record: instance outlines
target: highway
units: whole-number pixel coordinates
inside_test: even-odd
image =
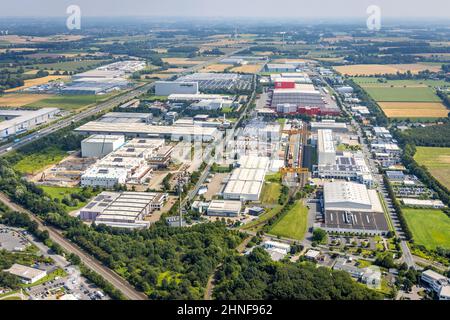
[[[145,300],[148,298],[144,293],[136,291],[130,284],[113,271],[91,256],[74,244],[65,238],[60,231],[52,227],[43,225],[42,220],[33,215],[31,212],[20,206],[12,202],[7,196],[0,192],[0,200],[13,211],[26,213],[32,220],[37,222],[40,230],[44,230],[48,231],[51,240],[60,245],[66,252],[78,255],[83,263],[90,269],[96,272],[117,289],[122,292],[125,297],[131,300]]]

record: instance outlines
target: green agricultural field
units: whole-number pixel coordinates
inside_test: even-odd
[[[42,170],[46,167],[50,165],[58,163],[63,160],[67,153],[55,147],[47,147],[38,153],[34,153],[26,156],[14,165],[14,169],[24,174],[35,174]]]
[[[292,239],[301,240],[303,239],[306,232],[307,227],[308,213],[308,209],[303,205],[302,201],[297,201],[290,211],[285,214],[272,228],[269,233],[276,236],[284,237]]]
[[[414,157],[418,164],[424,165],[435,178],[450,190],[450,148],[426,147],[417,147],[417,151]]]
[[[262,204],[266,205],[270,205],[277,204],[280,194],[281,191],[281,187],[280,183],[274,182],[266,181],[264,185],[261,193],[261,197],[260,199]]]
[[[378,102],[441,102],[440,98],[436,95],[433,89],[428,87],[363,87],[371,97]]]
[[[36,69],[62,71],[74,72],[77,71],[91,69],[100,66],[110,61],[107,60],[83,60],[79,61],[71,61],[55,63],[39,64],[34,65],[32,68]]]
[[[426,86],[431,87],[446,87],[450,86],[450,83],[443,80],[386,80],[382,78],[376,77],[352,77],[352,80],[359,85],[363,87],[405,87],[403,86],[410,87]]]
[[[442,210],[428,209],[411,209],[403,208],[402,210],[408,225],[413,235],[414,242],[424,246],[428,249],[436,249],[438,246],[450,249],[450,219]]]
[[[282,188],[281,181],[281,173],[274,173],[265,176],[265,183],[262,190],[260,200],[261,200],[261,204],[267,208],[266,212],[262,214],[256,219],[246,224],[241,228],[249,230],[250,229],[255,230],[260,228],[265,223],[273,217],[279,214],[283,206],[278,204],[279,196],[280,198]]]
[[[220,110],[224,113],[229,113],[234,111],[233,107],[225,107]]]
[[[26,105],[28,107],[40,108],[51,107],[56,107],[60,109],[67,110],[74,110],[82,108],[90,105],[96,103],[100,103],[110,98],[114,94],[109,94],[105,95],[99,95],[101,96],[93,95],[60,95],[54,96]]]

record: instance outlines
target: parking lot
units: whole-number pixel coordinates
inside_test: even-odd
[[[0,248],[11,252],[14,251],[23,251],[28,247],[29,243],[25,237],[19,232],[7,227],[0,225]]]
[[[223,182],[225,178],[229,174],[225,173],[217,173],[208,178],[207,180],[211,181],[207,183],[208,189],[204,196],[207,201],[210,201],[216,194],[220,193],[224,186]]]
[[[361,247],[365,248],[369,250],[375,250],[376,248],[376,244],[373,238],[371,237],[362,238],[356,237],[333,236],[332,236],[328,236],[328,245],[329,245],[337,247],[352,246],[357,247]]]
[[[244,91],[251,90],[253,75],[243,75],[231,73],[212,73],[210,74],[198,73],[196,74],[188,75],[180,78],[176,81],[189,82],[193,81],[198,82],[199,88],[202,91]]]
[[[108,300],[109,298],[104,295],[99,288],[85,279],[75,267],[64,268],[68,275],[63,278],[55,278],[54,280],[29,288],[25,290],[30,297],[31,300],[57,300],[65,296],[70,296],[75,299],[80,300]]]

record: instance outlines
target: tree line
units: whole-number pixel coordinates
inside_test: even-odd
[[[217,275],[215,288],[213,294],[216,299],[225,300],[327,300],[377,300],[382,299],[382,295],[352,280],[349,274],[343,271],[333,271],[325,267],[318,267],[314,264],[309,262],[293,263],[289,261],[273,262],[266,251],[261,248],[256,248],[247,256],[237,256],[227,257]]]

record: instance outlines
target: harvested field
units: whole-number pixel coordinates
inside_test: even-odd
[[[415,75],[421,71],[428,70],[433,72],[437,72],[441,70],[441,66],[437,64],[436,65],[424,64],[397,64],[383,65],[375,64],[359,65],[355,65],[335,66],[334,69],[342,74],[353,76],[362,75],[360,76],[367,75],[396,74],[397,72],[404,73],[409,71]]]
[[[185,71],[185,69],[183,68],[169,68],[169,69],[161,71],[161,73],[165,73],[163,74],[169,73],[167,74],[174,73],[179,73]]]
[[[447,117],[448,113],[450,112],[442,103],[434,102],[379,102],[379,107],[380,106],[387,117],[392,118],[434,118]]]
[[[254,55],[257,56],[269,56],[273,55],[273,52],[271,51],[264,51],[260,52],[255,52]]]
[[[257,73],[262,69],[262,65],[256,64],[247,64],[249,65],[244,65],[232,68],[230,71],[232,72],[245,73],[253,74]]]
[[[0,106],[3,107],[20,107],[33,103],[37,102],[44,99],[50,98],[53,95],[37,94],[22,94],[10,93],[12,94],[8,94],[1,96],[0,97]]]
[[[13,44],[23,44],[36,43],[57,42],[61,42],[76,41],[80,40],[84,38],[84,36],[76,35],[57,35],[45,37],[24,36],[12,35],[2,35],[0,38],[0,42],[5,42]]]
[[[251,40],[247,39],[234,40],[232,39],[219,39],[221,40],[205,43],[203,43],[202,46],[209,47],[220,47],[234,45],[245,43],[249,42]]]
[[[233,67],[233,65],[227,64],[213,64],[211,65],[210,65],[201,70],[201,72],[222,72],[229,68]]]
[[[39,78],[26,80],[23,82],[25,82],[24,86],[19,87],[11,89],[4,91],[8,93],[12,92],[16,92],[33,86],[45,84],[51,81],[54,81],[60,79],[60,80],[64,80],[69,78],[69,76],[60,76],[62,75],[56,76],[50,75],[45,77]]]
[[[187,58],[162,58],[163,62],[173,65],[187,65],[191,66],[192,65],[196,65],[204,62],[206,61],[194,61]]]
[[[145,77],[156,78],[163,80],[163,79],[167,79],[173,76],[173,74],[166,73],[168,74],[160,73],[156,73],[154,74],[146,75],[142,75],[141,79],[145,79]]]
[[[344,60],[344,57],[314,57],[315,60],[329,62],[339,62]]]

